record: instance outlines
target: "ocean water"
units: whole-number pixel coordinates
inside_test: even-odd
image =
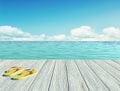
[[[0,60],[5,59],[9,59],[32,60],[49,59],[61,59],[70,60],[74,59],[85,60],[120,60],[120,42],[16,42],[18,41],[14,42],[7,41],[5,42],[0,42]]]

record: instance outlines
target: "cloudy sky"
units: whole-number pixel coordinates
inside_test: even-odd
[[[120,0],[0,0],[0,40],[5,41],[13,40],[18,41],[47,41],[62,41],[60,40],[69,41],[116,41],[120,41]]]

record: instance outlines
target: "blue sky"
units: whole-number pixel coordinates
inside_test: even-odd
[[[68,34],[71,29],[84,25],[86,25],[90,26],[96,30],[94,31],[100,32],[103,27],[112,27],[110,26],[119,27],[120,25],[120,0],[0,0],[1,7],[0,16],[0,25],[8,25],[20,28],[24,31],[34,34],[38,34],[43,33],[50,35],[58,34],[63,33]]]
[[[92,28],[92,30],[96,33],[100,34],[104,32],[104,28],[114,29],[113,30],[114,32],[118,30],[117,28],[120,28],[120,0],[0,0],[0,26],[6,26],[5,29],[6,31],[6,27],[9,29],[14,30],[14,27],[21,31],[29,33],[33,35],[45,34],[49,36],[57,35],[61,34],[70,35],[73,29],[78,32],[79,31],[79,32],[81,36],[81,32],[80,31],[82,31],[84,30],[82,26],[89,26],[86,28],[86,27],[84,28],[90,30],[89,29],[88,27]],[[2,28],[0,31],[3,31],[3,27]],[[81,29],[79,30],[76,30],[76,29],[77,28]]]

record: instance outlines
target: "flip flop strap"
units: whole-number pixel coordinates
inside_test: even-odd
[[[21,75],[27,72],[30,72],[27,74],[31,73],[32,70],[31,69],[27,69],[25,70],[21,73],[18,75]]]
[[[18,67],[11,67],[8,71],[9,73],[12,69],[13,70],[17,71],[18,69]]]

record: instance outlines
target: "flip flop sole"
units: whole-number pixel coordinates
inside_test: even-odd
[[[23,71],[24,69],[23,68],[19,70],[12,73],[11,71],[11,73],[7,73],[7,72],[2,75],[7,77],[8,76],[12,76],[18,73]]]
[[[16,80],[20,80],[33,76],[37,74],[39,72],[36,72],[36,73],[25,76],[17,77],[19,78],[14,77],[11,79]]]

